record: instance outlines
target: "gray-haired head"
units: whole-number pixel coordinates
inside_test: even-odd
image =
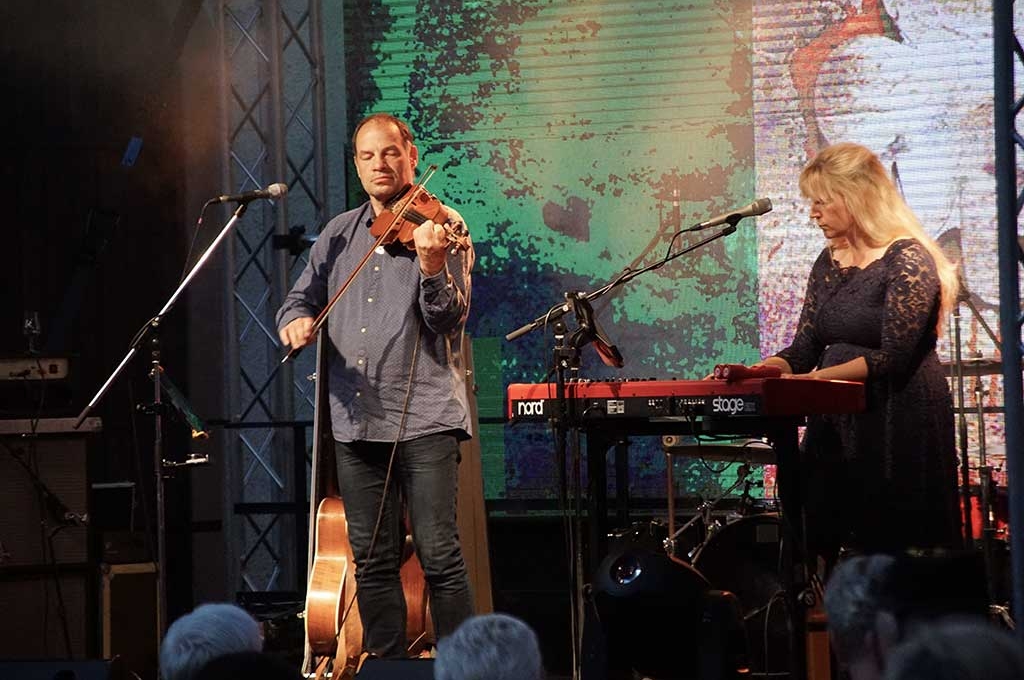
[[[1024,676],[1024,652],[1016,636],[984,619],[976,617],[967,618],[947,617],[946,619],[924,624],[891,652],[884,676],[885,680],[1018,680]]]
[[[262,650],[263,642],[258,622],[242,608],[229,603],[210,603],[204,604],[173,622],[162,641],[160,652],[160,673],[163,680],[191,680],[206,663],[212,659],[231,653]]]
[[[454,633],[438,641],[434,666],[434,680],[543,680],[545,674],[537,636],[533,629],[522,620],[506,614],[492,613],[472,617],[464,621]]]
[[[877,554],[850,557],[840,562],[832,572],[826,585],[824,603],[832,642],[840,659],[851,660],[860,655],[866,636],[876,631],[879,613],[891,611],[889,596],[896,559],[889,555]]]

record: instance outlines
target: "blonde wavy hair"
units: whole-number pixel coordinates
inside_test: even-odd
[[[807,199],[832,201],[838,198],[843,200],[863,239],[872,247],[882,247],[899,238],[912,238],[922,245],[935,261],[941,285],[940,311],[937,328],[940,333],[946,317],[954,306],[959,286],[957,267],[946,256],[938,244],[924,230],[919,220],[907,204],[886,171],[877,155],[862,145],[844,142],[825,147],[803,168],[799,180],[800,191]]]

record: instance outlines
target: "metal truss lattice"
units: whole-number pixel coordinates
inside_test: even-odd
[[[1024,51],[1015,31],[1015,20],[1022,8],[1015,8],[1012,0],[996,0],[992,3],[993,16],[995,163],[997,187],[1000,296],[1000,320],[1004,391],[1007,463],[1010,505],[1011,545],[1013,588],[1012,609],[1019,616],[1024,607],[1024,534],[1020,529],[1024,524],[1024,396],[1022,392],[1021,357],[1020,269],[1024,261],[1019,230],[1019,219],[1024,200],[1020,182],[1022,174],[1018,165],[1018,153],[1024,149],[1024,138],[1017,130],[1017,120],[1024,107],[1024,98],[1017,93],[1017,71],[1024,71]],[[1024,638],[1024,627],[1017,626],[1018,635]]]
[[[319,0],[220,0],[220,15],[224,69],[225,151],[226,183],[237,192],[260,188],[285,181],[290,189],[285,200],[252,202],[237,226],[229,250],[228,296],[230,300],[228,327],[233,330],[226,353],[229,365],[227,380],[234,423],[225,454],[234,463],[225,474],[225,502],[233,505],[227,543],[232,569],[230,584],[243,591],[301,590],[305,573],[297,527],[307,519],[297,514],[305,499],[296,497],[305,487],[306,469],[295,462],[296,431],[288,424],[313,418],[314,386],[306,377],[313,372],[311,351],[284,366],[279,363],[284,353],[277,336],[274,316],[289,286],[305,264],[304,255],[287,252],[287,236],[301,229],[313,236],[325,222],[324,90]],[[259,504],[261,511],[252,515],[236,509]],[[286,522],[274,514],[274,507],[294,518]]]

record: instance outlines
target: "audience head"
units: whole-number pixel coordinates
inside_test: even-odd
[[[1024,649],[1013,634],[983,619],[975,618],[964,619],[949,618],[934,623],[921,626],[905,641],[893,649],[889,657],[884,676],[884,680],[1017,680],[1024,677]]]
[[[866,680],[879,677],[884,664],[884,653],[898,638],[898,628],[889,598],[889,583],[896,558],[886,555],[853,556],[841,561],[831,574],[826,585],[824,603],[827,616],[831,645],[839,663],[847,668],[852,680]]]
[[[849,557],[840,562],[828,579],[825,592],[825,605],[831,642],[838,662],[847,668],[852,680],[876,680],[882,676],[887,658],[893,647],[923,624],[938,618],[954,616],[973,617],[983,621],[988,607],[983,568],[976,555],[948,553],[944,554],[889,555],[879,554]]]
[[[247,651],[228,654],[216,657],[204,665],[194,677],[194,680],[231,680],[244,678],[246,680],[303,680],[303,675],[299,669],[291,665],[279,656],[265,652]]]
[[[255,619],[244,610],[236,605],[224,603],[204,604],[173,622],[166,634],[161,645],[159,662],[161,677],[165,680],[193,680],[200,669],[214,658],[237,652],[262,651],[263,642],[259,626]]]
[[[434,666],[434,680],[542,680],[545,676],[538,639],[532,628],[522,620],[506,614],[491,613],[472,617],[464,621],[454,633],[438,641]]]

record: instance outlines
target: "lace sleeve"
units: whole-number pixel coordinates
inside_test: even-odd
[[[887,280],[882,326],[881,348],[865,354],[870,378],[904,374],[913,370],[915,362],[926,352],[934,348],[937,340],[937,325],[941,288],[936,265],[929,253],[918,242],[910,240],[896,244],[886,256]]]
[[[794,338],[791,345],[775,354],[787,361],[794,373],[807,373],[816,367],[825,345],[819,340],[815,326],[821,300],[826,284],[826,273],[832,265],[830,251],[826,248],[821,253],[813,266],[809,277],[802,309]]]

